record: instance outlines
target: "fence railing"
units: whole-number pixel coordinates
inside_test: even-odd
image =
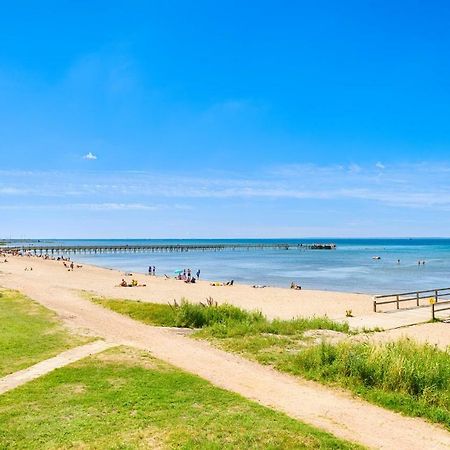
[[[432,319],[433,321],[436,320],[436,313],[439,312],[450,310],[450,300],[446,300],[448,301],[442,301],[438,303],[433,303],[431,304],[432,312]]]
[[[435,305],[439,303],[443,303],[442,299],[450,297],[450,288],[440,288],[442,289],[437,289],[418,291],[399,293],[373,296],[373,309],[376,313],[378,305],[395,304],[397,309],[400,309],[400,304],[406,302],[415,302],[415,307],[423,306],[424,301],[428,301],[428,305]],[[444,303],[450,303],[450,300]]]

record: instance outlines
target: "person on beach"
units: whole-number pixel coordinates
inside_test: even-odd
[[[74,268],[74,264],[75,263],[71,262],[70,267],[70,268],[73,272]]]
[[[157,275],[156,274],[156,270],[155,266],[153,266],[152,271],[153,276]]]
[[[187,276],[189,280],[191,276],[191,270],[190,267],[187,271]]]
[[[196,273],[196,275],[197,281],[200,277],[200,269],[198,269]]]
[[[152,266],[149,266],[148,269],[148,275],[151,276],[152,274]]]
[[[301,286],[296,284],[297,283],[292,282],[290,288],[296,290],[301,290]]]
[[[126,281],[124,280],[126,279],[122,279],[121,283],[120,284],[121,287],[127,287],[128,285]]]

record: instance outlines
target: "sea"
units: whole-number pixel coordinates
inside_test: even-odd
[[[73,260],[132,273],[146,273],[150,265],[156,267],[156,274],[174,276],[175,271],[190,268],[194,273],[200,268],[202,279],[213,281],[225,281],[234,280],[238,283],[288,287],[293,281],[306,289],[312,289],[379,294],[450,287],[450,239],[350,239],[320,238],[314,239],[249,239],[221,240],[199,239],[176,240],[132,239],[73,240],[49,239],[30,242],[37,245],[91,245],[186,244],[246,244],[291,243],[295,244],[336,243],[336,250],[315,250],[302,248],[280,249],[267,249],[172,252],[135,252],[89,254],[79,253],[70,255]]]

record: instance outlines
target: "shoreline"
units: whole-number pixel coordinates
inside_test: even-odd
[[[372,297],[380,294],[369,292],[349,291],[326,289],[327,288],[321,289],[306,289],[302,288],[301,290],[314,292],[335,293],[368,296]],[[89,263],[71,258],[72,262],[88,267],[93,267],[101,269],[109,270],[121,273],[125,276],[126,271],[118,268],[104,265]],[[162,274],[164,275],[149,275],[145,272],[137,271],[132,271],[133,275],[153,278],[166,279],[165,276],[166,275],[171,279],[178,281],[182,281],[183,280],[178,280],[172,275]],[[231,280],[219,280],[219,277],[213,279],[201,277],[195,284],[205,282],[209,284],[216,282],[225,282]],[[234,286],[245,286],[253,288],[256,284],[252,284],[234,280]],[[272,285],[263,285],[265,289],[269,288],[290,290],[290,288],[286,286]]]
[[[219,303],[230,303],[248,310],[259,310],[269,318],[289,319],[299,316],[307,317],[326,315],[333,319],[344,319],[349,309],[356,315],[367,315],[372,313],[372,296],[365,294],[318,290],[296,290],[280,287],[252,288],[251,285],[236,283],[232,286],[211,286],[210,282],[202,279],[194,284],[187,283],[174,279],[134,272],[132,277],[125,277],[123,271],[85,263],[74,259],[75,271],[68,271],[60,261],[31,256],[17,256],[7,255],[9,263],[0,263],[0,285],[19,286],[24,284],[40,282],[47,286],[51,285],[88,292],[104,297],[146,301],[160,303],[179,301],[183,298],[193,302],[202,302],[210,296]],[[132,278],[136,278],[139,284],[147,284],[143,287],[119,287],[122,277],[130,283]],[[31,266],[34,270],[24,270]],[[81,264],[82,268],[75,267]]]

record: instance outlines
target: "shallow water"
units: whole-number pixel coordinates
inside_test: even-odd
[[[55,240],[51,242],[57,245],[63,243],[73,245],[153,244],[172,243],[227,243],[231,242],[246,243],[291,242],[296,243],[333,242],[337,244],[336,250],[272,250],[274,249],[172,252],[116,253],[92,255],[86,254],[70,255],[75,260],[130,272],[146,272],[149,265],[156,265],[157,274],[173,275],[174,270],[186,268],[201,269],[201,278],[212,280],[234,280],[238,282],[250,284],[263,284],[288,287],[293,280],[305,288],[353,292],[380,293],[437,288],[450,286],[450,239],[326,239],[280,240],[68,240]],[[418,260],[426,261],[425,265],[417,265]],[[372,256],[380,256],[381,260],[373,260]]]

